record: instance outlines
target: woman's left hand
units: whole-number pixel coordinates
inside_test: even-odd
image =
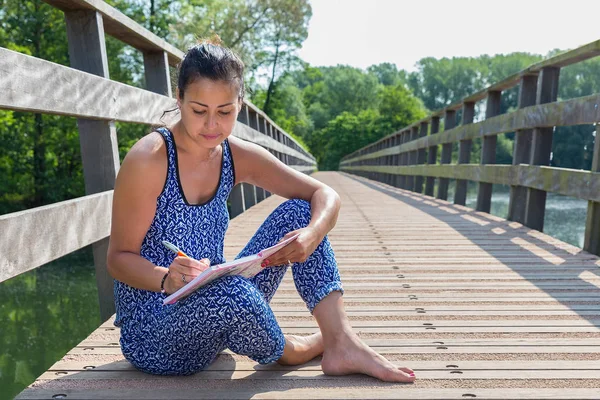
[[[299,236],[293,241],[269,257],[260,265],[264,268],[266,267],[283,266],[288,265],[288,261],[292,263],[303,262],[313,253],[323,239],[317,231],[311,227],[306,227],[287,233],[280,241],[280,242],[299,233]]]

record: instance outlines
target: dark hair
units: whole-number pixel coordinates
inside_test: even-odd
[[[245,90],[243,81],[244,65],[240,58],[231,50],[221,45],[218,35],[209,40],[205,40],[194,46],[189,48],[179,66],[177,78],[177,86],[179,90],[179,97],[183,100],[184,93],[188,85],[201,78],[206,78],[212,80],[229,82],[237,85],[239,92],[239,99],[243,99]]]

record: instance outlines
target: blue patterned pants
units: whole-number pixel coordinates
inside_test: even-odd
[[[121,330],[121,344],[124,355],[137,368],[148,373],[166,375],[189,375],[206,368],[222,350],[228,348],[238,354],[247,356],[261,364],[267,364],[282,357],[285,341],[283,334],[269,304],[288,267],[276,267],[268,267],[251,279],[235,276],[222,277],[201,288],[186,298],[172,305],[155,307],[155,311],[147,314],[130,324],[124,324]],[[297,289],[312,315],[314,308],[322,299],[333,291],[344,293],[333,250],[326,236],[309,258],[304,263],[295,263],[292,268],[293,278]],[[256,253],[262,249],[276,244],[286,233],[307,226],[310,220],[310,202],[294,199],[283,203],[274,210],[259,228],[237,258]]]

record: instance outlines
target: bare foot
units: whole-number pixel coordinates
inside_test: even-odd
[[[285,336],[286,341],[283,356],[276,362],[282,365],[298,365],[303,364],[322,354],[323,352],[323,342],[321,332],[319,332],[308,336],[286,335]]]
[[[324,352],[322,360],[322,369],[324,374],[329,375],[346,375],[356,373],[362,373],[379,379],[383,381],[394,382],[413,382],[415,378],[413,369],[403,367],[397,367],[389,361],[362,342],[355,334],[351,334],[335,342],[335,345],[327,347]]]

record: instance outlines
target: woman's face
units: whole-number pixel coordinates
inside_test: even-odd
[[[182,100],[177,93],[177,102],[181,112],[181,121],[189,136],[204,147],[214,148],[231,134],[241,107],[237,85],[223,81],[217,81],[201,78],[188,85]]]

